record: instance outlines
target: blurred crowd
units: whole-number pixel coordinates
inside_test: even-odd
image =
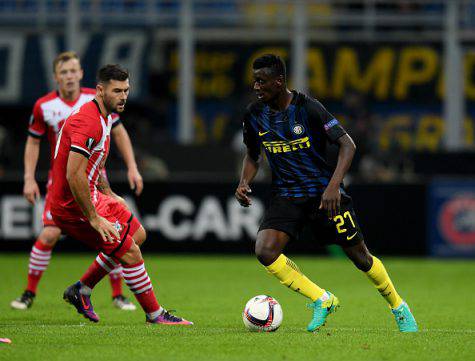
[[[237,178],[236,169],[240,168],[242,152],[241,117],[242,111],[251,98],[251,90],[247,89],[231,99],[215,99],[206,106],[213,107],[219,104],[227,109],[227,116],[217,117],[210,122],[198,111],[195,120],[195,142],[185,147],[176,142],[176,100],[173,95],[162,93],[170,90],[162,85],[170,80],[160,78],[161,74],[149,74],[149,98],[139,104],[132,101],[122,119],[131,136],[137,155],[138,163],[147,178],[164,179],[182,174],[184,178],[191,174],[212,177],[218,176],[233,179]],[[358,151],[351,172],[351,177],[371,181],[409,181],[415,179],[415,166],[411,153],[415,149],[408,149],[390,141],[383,147],[379,136],[385,121],[380,112],[373,109],[374,102],[358,92],[349,92],[340,101],[328,108],[339,117],[357,143]],[[350,14],[372,10],[376,14],[420,14],[440,16],[444,13],[444,1],[419,1],[402,0],[380,1],[327,1],[306,1],[309,16],[309,26],[333,26],[324,19],[339,19],[329,15]],[[29,116],[33,104],[15,104],[1,107],[0,117],[0,178],[15,177],[21,180],[23,150]],[[249,18],[288,23],[292,19],[295,2],[289,1],[195,0],[195,10],[201,12],[233,15],[239,13]],[[85,12],[99,8],[102,12],[128,14],[145,12],[152,8],[159,12],[175,14],[179,12],[180,1],[164,0],[78,0],[79,8]],[[36,13],[41,8],[50,12],[67,11],[68,0],[0,0],[0,14],[17,13]],[[465,24],[475,24],[475,0],[460,2],[464,8],[462,19]],[[112,172],[122,170],[122,163],[117,154],[113,151],[108,164]],[[43,148],[39,169],[47,170],[48,159],[47,148]],[[338,30],[351,30],[355,23],[344,24],[340,22],[335,25]],[[208,99],[197,99],[196,104],[197,110],[205,104]],[[422,25],[406,25],[404,29],[419,30]],[[378,22],[376,29],[383,31],[387,25]],[[231,17],[224,16],[222,21],[233,21]],[[262,179],[268,177],[269,172],[263,172]]]
[[[444,1],[440,0],[426,1],[398,0],[374,1],[356,1],[352,0],[335,2],[331,0],[321,0],[317,1],[307,0],[306,9],[310,16],[314,15],[319,18],[309,25],[321,25],[322,18],[334,14],[340,14],[347,11],[356,12],[372,11],[377,13],[396,14],[404,15],[410,13],[442,14],[444,10]],[[241,13],[253,18],[257,14],[281,21],[292,17],[295,1],[279,1],[219,0],[214,1],[206,0],[194,0],[194,10],[198,12],[214,11],[230,15]],[[180,8],[181,0],[78,0],[79,8],[84,11],[99,10],[114,13],[128,13],[154,11],[173,13],[178,13]],[[0,5],[0,12],[36,12],[42,9],[53,12],[66,11],[69,1],[65,0],[1,0]],[[465,0],[461,3],[464,8],[464,14],[469,15],[475,6],[475,0]]]
[[[219,139],[209,136],[207,140],[184,146],[175,141],[171,130],[164,121],[165,113],[132,104],[123,115],[122,119],[131,137],[139,166],[147,179],[164,179],[180,177],[212,177],[219,176],[231,180],[237,178],[245,148],[242,143],[241,120],[242,109],[236,111],[236,117],[230,120]],[[361,93],[353,92],[346,96],[343,104],[336,110],[341,117],[341,121],[357,145],[357,151],[350,174],[353,179],[368,181],[410,181],[415,179],[410,153],[396,146],[382,149],[377,135],[383,122],[380,118],[371,111],[371,105]],[[29,115],[27,107],[16,107],[8,111],[0,111],[0,178],[20,178],[23,166],[23,150]],[[108,164],[108,168],[112,174],[124,172],[123,163],[113,145]],[[39,174],[46,176],[49,154],[45,139],[39,162]],[[264,171],[260,173],[258,180],[269,180],[270,173],[264,164]],[[337,150],[329,146],[329,157],[335,163]]]

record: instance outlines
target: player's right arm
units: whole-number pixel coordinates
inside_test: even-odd
[[[251,200],[248,194],[252,192],[250,185],[257,173],[259,168],[260,146],[255,132],[250,124],[250,120],[251,114],[249,106],[248,111],[244,117],[243,126],[243,141],[247,147],[247,151],[243,161],[243,163],[240,181],[235,193],[235,197],[242,207],[249,207],[251,204]]]
[[[245,207],[249,207],[251,204],[251,200],[248,194],[252,192],[250,184],[255,177],[258,171],[259,167],[258,160],[254,159],[248,150],[243,160],[243,164],[242,169],[240,181],[235,193],[235,196],[241,206]]]
[[[341,194],[340,189],[343,179],[351,164],[356,148],[353,141],[333,115],[327,111],[321,103],[315,100],[309,100],[308,105],[311,117],[314,119],[324,133],[328,141],[338,145],[339,149],[337,165],[322,195],[319,209],[324,210],[327,214],[328,218],[332,219],[340,213]]]
[[[84,155],[74,151],[70,151],[67,164],[66,178],[69,184],[72,193],[76,201],[83,213],[89,221],[91,225],[101,236],[104,241],[113,242],[119,239],[119,234],[112,223],[98,215],[91,199],[88,180],[86,174],[88,160]]]
[[[96,210],[92,202],[87,175],[87,168],[92,149],[101,137],[102,127],[96,122],[92,121],[87,117],[74,117],[74,112],[60,131],[69,133],[70,141],[70,146],[66,168],[66,178],[73,196],[80,209],[91,225],[100,235],[105,242],[113,242],[119,239],[119,234],[112,223],[97,214]],[[58,139],[58,144],[62,140]]]
[[[39,156],[40,144],[40,139],[30,136],[28,136],[25,146],[24,157],[24,181],[23,194],[26,199],[33,205],[40,196],[40,193],[38,185],[35,179],[35,173],[38,160]]]
[[[98,179],[97,188],[100,192],[111,197],[115,199],[119,202],[123,204],[127,209],[129,207],[123,198],[112,191],[110,184],[108,180],[105,168],[100,171]]]
[[[28,130],[28,137],[25,145],[24,158],[24,179],[23,196],[33,205],[40,196],[40,192],[35,177],[36,168],[39,156],[41,137],[45,134],[47,127],[43,117],[40,99],[34,105],[32,114],[30,118]]]

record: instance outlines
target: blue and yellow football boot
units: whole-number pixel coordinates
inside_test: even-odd
[[[418,332],[418,327],[415,319],[411,312],[409,307],[405,301],[403,301],[402,304],[395,309],[391,309],[391,311],[395,317],[395,320],[401,332]]]
[[[322,301],[319,299],[308,305],[308,307],[313,309],[313,315],[311,320],[307,327],[307,331],[312,332],[317,330],[324,325],[329,314],[336,312],[337,308],[340,306],[338,298],[331,293],[327,291],[326,292],[329,297],[326,301]]]

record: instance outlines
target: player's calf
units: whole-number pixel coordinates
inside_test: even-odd
[[[53,247],[59,238],[60,233],[54,232],[60,230],[56,227],[46,227],[42,232],[31,249],[29,261],[27,281],[27,286],[22,295],[11,302],[10,304],[13,309],[21,310],[25,310],[31,307],[37,292],[37,288],[43,274],[48,267],[51,257]]]

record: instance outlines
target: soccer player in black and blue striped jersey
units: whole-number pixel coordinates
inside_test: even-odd
[[[289,239],[297,239],[304,226],[310,226],[320,239],[340,245],[356,267],[365,273],[388,303],[402,332],[417,332],[417,324],[407,304],[398,294],[381,261],[369,253],[355,215],[351,198],[343,188],[343,179],[351,164],[356,148],[354,142],[336,119],[316,100],[296,91],[291,91],[287,88],[285,63],[276,55],[268,54],[256,59],[253,63],[254,89],[258,100],[248,106],[243,124],[244,142],[248,149],[244,158],[241,178],[235,194],[237,199],[243,207],[251,206],[250,185],[257,173],[262,149],[264,151],[272,171],[272,187],[273,195],[260,226],[255,247],[256,256],[269,272],[278,278],[281,283],[312,300],[313,316],[306,330],[311,332],[317,330],[325,323],[327,316],[338,308],[339,300],[332,293],[321,288],[305,276],[294,263],[282,253]],[[328,142],[338,145],[339,151],[336,167],[330,166],[324,153]]]

